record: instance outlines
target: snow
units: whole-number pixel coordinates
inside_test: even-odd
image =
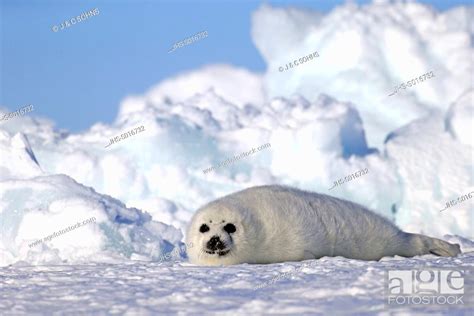
[[[388,270],[407,269],[416,269],[422,266],[433,266],[474,265],[474,243],[453,238],[472,251],[457,258],[442,258],[431,256],[417,257],[408,259],[399,257],[382,259],[378,262],[351,260],[340,257],[265,265],[250,265],[246,264],[224,267],[197,267],[182,261],[161,263],[151,262],[132,262],[120,264],[97,264],[32,266],[16,265],[3,269],[3,291],[15,294],[0,298],[0,309],[10,311],[6,315],[23,313],[38,314],[70,313],[144,315],[197,314],[242,315],[271,315],[275,314],[290,315],[325,315],[370,314],[389,315],[395,313],[414,314],[408,307],[386,306],[383,293],[386,289],[385,276]],[[468,315],[474,306],[466,304],[457,306],[426,305],[417,310],[417,315]],[[466,279],[465,286],[474,286],[474,278]],[[256,287],[273,280],[272,284],[256,289]]]
[[[170,250],[179,245],[183,234],[174,227],[152,220],[151,215],[134,208],[128,208],[121,202],[109,196],[99,194],[92,189],[79,184],[67,175],[47,175],[41,171],[26,137],[21,133],[9,138],[8,133],[1,131],[0,145],[2,152],[2,177],[0,183],[0,216],[1,220],[0,265],[3,266],[18,262],[25,262],[31,264],[50,264],[88,262],[92,257],[95,262],[114,262],[127,259],[156,260],[163,251]],[[64,233],[54,238],[47,238],[51,235],[94,217],[94,222]],[[25,176],[26,171],[30,171],[30,177]],[[38,240],[43,242],[33,245]]]
[[[32,151],[27,139],[24,134],[17,134],[11,138],[7,132],[0,130],[0,149],[2,153],[0,157],[0,181],[13,178],[18,179],[22,179],[34,176],[41,175],[42,171]],[[15,162],[15,168],[12,168],[12,162]]]
[[[364,124],[370,146],[381,148],[385,135],[415,119],[428,115],[434,110],[444,110],[472,85],[473,61],[474,55],[471,38],[474,27],[472,20],[472,7],[459,7],[443,12],[437,12],[429,6],[414,2],[393,2],[386,1],[365,5],[351,3],[337,7],[324,16],[301,9],[292,8],[288,9],[263,5],[253,14],[252,38],[267,64],[264,87],[269,98],[299,94],[312,101],[322,93],[337,97],[340,101],[351,101],[356,105]],[[414,89],[408,89],[400,95],[389,97],[395,86],[424,74],[431,71],[437,76],[422,83]],[[309,54],[316,50],[320,55],[317,59],[281,73],[277,70],[279,66]]]
[[[113,262],[121,260],[137,258],[152,260],[158,258],[161,253],[178,245],[183,236],[180,231],[175,228],[156,221],[152,221],[150,215],[134,208],[127,208],[118,200],[96,193],[93,189],[82,186],[66,175],[56,175],[52,176],[40,176],[25,180],[11,180],[3,181],[0,186],[0,195],[2,203],[2,241],[0,250],[1,264],[5,265],[20,261],[36,264],[55,264],[63,262],[72,263],[87,261],[91,258],[95,261]],[[91,217],[97,220],[49,240],[45,237],[75,224],[85,221]],[[30,245],[41,238],[43,242],[35,246]]]
[[[401,188],[400,197],[396,204],[398,209],[397,224],[409,231],[435,235],[459,233],[472,239],[474,233],[473,200],[468,200],[456,208],[440,213],[448,201],[474,190],[472,174],[473,162],[473,148],[454,141],[452,136],[445,131],[444,125],[445,117],[440,115],[434,115],[426,119],[415,121],[391,134],[386,145],[386,152],[388,160],[392,162],[397,173]],[[419,170],[423,170],[422,175]]]
[[[152,103],[159,103],[166,101],[173,103],[178,103],[190,98],[197,94],[211,90],[220,96],[239,107],[243,107],[247,104],[260,104],[264,102],[265,97],[261,75],[253,73],[243,68],[238,68],[223,64],[216,64],[203,67],[203,69],[182,74],[164,81],[149,91],[148,98]],[[121,108],[120,117],[126,114],[126,106],[124,103]],[[239,82],[239,89],[235,89],[235,82]],[[240,92],[245,90],[245,93]]]
[[[419,119],[389,133],[382,149],[371,148],[367,145],[365,126],[354,104],[339,101],[327,95],[321,95],[312,103],[301,97],[276,98],[250,111],[249,107],[239,108],[209,91],[173,105],[149,103],[145,109],[110,127],[99,123],[84,133],[75,135],[57,131],[47,125],[38,133],[38,124],[25,126],[21,135],[26,135],[37,163],[33,160],[28,168],[42,169],[47,174],[67,174],[78,182],[122,201],[128,206],[145,210],[159,220],[184,230],[194,210],[212,199],[250,186],[271,183],[287,184],[310,190],[326,192],[336,180],[367,167],[369,174],[330,191],[333,195],[361,203],[390,218],[396,208],[395,221],[401,228],[415,232],[428,232],[437,237],[448,233],[472,237],[472,200],[456,206],[455,212],[437,213],[447,201],[460,194],[472,191],[472,147],[469,142],[471,134],[467,129],[472,119],[472,113],[465,104],[469,94],[445,112],[435,112],[430,116]],[[201,172],[229,158],[270,142],[272,147],[210,173]],[[146,130],[104,149],[110,138],[142,125]],[[16,125],[7,123],[3,127],[12,135],[17,132]],[[23,173],[25,168],[17,168],[10,172]],[[5,155],[5,164],[12,159]]]
[[[379,1],[368,5],[345,4],[324,15],[307,10],[263,5],[252,15],[252,38],[267,64],[267,71],[261,75],[233,65],[210,65],[168,78],[140,95],[129,95],[120,105],[116,121],[109,125],[98,122],[80,134],[57,129],[49,119],[38,117],[35,112],[0,121],[0,270],[2,286],[0,308],[13,314],[62,312],[148,314],[205,311],[225,314],[298,313],[334,314],[346,312],[390,314],[383,301],[383,273],[388,269],[474,265],[473,198],[442,211],[447,202],[474,190],[473,100],[472,69],[474,24],[467,18],[474,10],[463,6],[441,13],[421,4]],[[195,210],[206,202],[241,189],[261,184],[286,184],[343,198],[362,204],[390,219],[405,231],[425,234],[461,244],[464,254],[456,258],[419,257],[410,259],[387,258],[375,263],[334,257],[303,262],[207,268],[189,265],[183,253],[179,262],[161,261],[163,255],[183,246],[185,228]],[[272,146],[208,173],[202,170],[267,143]],[[389,97],[395,86],[432,70],[436,76]],[[319,58],[281,73],[277,67],[317,50]],[[111,138],[143,125],[146,130],[105,148]],[[438,310],[436,306],[424,306],[423,313],[467,314],[467,305],[458,310]],[[45,237],[93,217],[97,220],[46,241]],[[363,176],[332,188],[335,181],[365,168],[369,172]],[[285,272],[292,272],[273,284],[254,291],[256,287]],[[2,108],[2,113],[10,113],[16,107]]]
[[[452,104],[447,113],[445,123],[446,130],[450,132],[452,136],[462,143],[469,146],[474,147],[474,132],[471,118],[474,117],[474,90],[470,90],[462,95],[457,101]]]

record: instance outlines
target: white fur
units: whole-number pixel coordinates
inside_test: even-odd
[[[415,234],[404,233],[387,220],[360,205],[323,194],[313,193],[276,185],[249,188],[224,197],[209,203],[195,213],[188,228],[187,242],[196,245],[187,252],[191,262],[204,265],[224,265],[244,263],[270,263],[311,259],[327,256],[341,256],[349,258],[368,260],[377,260],[385,256],[398,255],[408,257],[430,253],[443,256],[454,256],[460,253],[459,246],[437,239]],[[212,236],[219,236],[230,251],[227,255],[220,256],[205,253],[207,243]],[[229,234],[222,229],[228,222],[236,225],[236,233]],[[204,222],[211,230],[202,234],[199,229]]]

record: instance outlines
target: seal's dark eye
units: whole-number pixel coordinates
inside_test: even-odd
[[[204,225],[201,225],[200,229],[199,229],[201,233],[204,233],[210,230],[210,229],[206,224],[202,224]]]
[[[235,225],[234,225],[230,223],[224,226],[224,231],[225,231],[230,234],[230,233],[234,233],[236,230],[236,229]]]

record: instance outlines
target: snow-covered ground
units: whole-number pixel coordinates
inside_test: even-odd
[[[404,306],[387,305],[384,295],[386,288],[385,276],[388,270],[417,268],[421,266],[474,266],[474,255],[472,251],[455,259],[430,256],[407,259],[398,257],[382,259],[379,263],[345,259],[340,257],[269,265],[239,265],[228,267],[199,267],[184,263],[143,263],[30,266],[12,266],[2,270],[3,295],[0,299],[0,309],[10,311],[4,315],[13,315],[22,313],[53,315],[58,312],[69,315],[91,314],[158,315],[186,314],[195,315],[365,315],[373,314],[386,315],[424,314],[429,315],[472,315],[474,305],[443,306],[439,305],[424,306],[417,310]],[[474,287],[474,277],[466,280],[465,286]],[[261,288],[255,288],[265,282],[273,283]],[[275,277],[281,278],[272,282]]]
[[[346,4],[325,15],[296,8],[274,8],[263,4],[252,16],[252,37],[268,66],[262,75],[229,65],[213,64],[165,80],[142,95],[129,96],[122,102],[114,125],[98,123],[81,134],[56,129],[50,119],[37,117],[34,112],[0,121],[0,270],[1,281],[0,311],[11,314],[95,313],[164,314],[179,312],[202,315],[205,311],[223,314],[287,314],[390,313],[395,311],[384,305],[384,270],[424,266],[443,267],[474,267],[474,199],[466,199],[440,213],[447,203],[474,191],[474,139],[473,34],[472,7],[460,7],[441,13],[419,3],[389,3],[380,1],[365,6]],[[184,254],[178,264],[158,264],[161,256],[183,245],[185,228],[196,208],[220,196],[257,184],[286,184],[359,202],[392,220],[403,230],[460,242],[465,253],[457,258],[420,257],[412,259],[388,258],[376,263],[327,257],[313,262],[207,268],[189,265]],[[202,171],[231,157],[268,143],[272,146],[208,173]],[[390,96],[395,86],[433,70],[435,76]],[[317,50],[320,57],[281,73],[277,68]],[[302,265],[309,265],[267,287],[253,290],[263,282]],[[368,174],[333,188],[333,182],[364,168]],[[145,130],[109,146],[110,139],[142,126]],[[441,309],[442,314],[466,314],[471,307],[464,305],[460,309]],[[64,232],[59,232],[93,217],[95,221]],[[17,110],[12,105],[0,105],[5,114]],[[420,311],[427,314],[440,306],[424,307]]]

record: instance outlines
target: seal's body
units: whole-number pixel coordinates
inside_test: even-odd
[[[426,254],[432,254],[440,256],[455,256],[460,253],[460,246],[422,235],[406,233],[382,217],[357,204],[322,194],[308,192],[283,186],[273,185],[249,188],[211,202],[198,210],[192,219],[187,232],[187,242],[195,245],[188,253],[191,263],[210,265],[249,263],[272,263],[288,261],[296,261],[319,258],[325,256],[342,256],[348,258],[367,260],[377,260],[385,256],[397,255],[407,257]]]

